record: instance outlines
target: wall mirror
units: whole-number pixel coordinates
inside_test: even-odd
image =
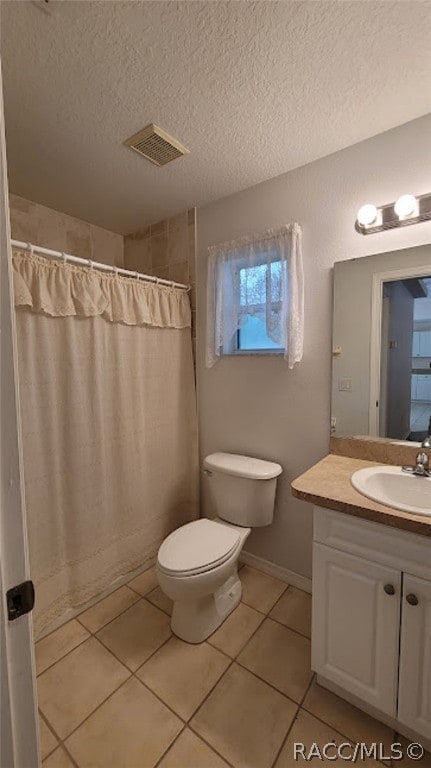
[[[422,441],[431,431],[431,244],[334,263],[334,284],[331,434],[335,436],[375,436],[395,440]]]

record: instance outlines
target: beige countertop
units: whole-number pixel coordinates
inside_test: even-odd
[[[431,517],[416,515],[389,507],[370,500],[354,489],[350,481],[351,476],[356,470],[366,467],[379,466],[376,462],[330,454],[293,481],[291,485],[292,492],[295,497],[312,503],[318,506],[324,507],[422,535],[431,536]]]

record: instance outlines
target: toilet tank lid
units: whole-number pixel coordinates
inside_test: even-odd
[[[268,480],[279,476],[282,472],[282,467],[278,464],[273,462],[236,454],[218,452],[207,456],[204,460],[204,467],[209,470],[255,480]]]

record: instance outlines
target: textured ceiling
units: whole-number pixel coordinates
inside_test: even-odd
[[[51,0],[46,14],[37,2],[1,2],[2,52],[10,187],[13,192],[123,234],[194,205],[201,205],[282,173],[430,112],[430,71],[431,3],[426,0],[395,2],[387,0],[252,2],[248,0],[209,2],[138,2]],[[151,121],[160,125],[191,150],[191,154],[160,169],[146,161],[121,143]]]

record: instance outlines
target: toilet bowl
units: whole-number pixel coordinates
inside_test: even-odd
[[[240,602],[242,590],[237,573],[237,565],[242,547],[251,529],[227,524],[220,519],[210,520],[203,518],[187,524],[173,532],[164,542],[159,551],[157,565],[157,575],[161,589],[174,603],[171,624],[172,631],[179,637],[191,643],[200,643],[216,630],[227,616]]]
[[[203,462],[219,516],[212,520],[202,518],[182,526],[170,534],[159,548],[156,570],[160,588],[174,603],[171,624],[172,632],[189,643],[200,643],[213,633],[240,602],[242,590],[237,568],[239,557],[243,546],[252,528],[268,524],[272,521],[277,477],[282,470],[279,464],[232,454],[218,453],[207,457]]]

